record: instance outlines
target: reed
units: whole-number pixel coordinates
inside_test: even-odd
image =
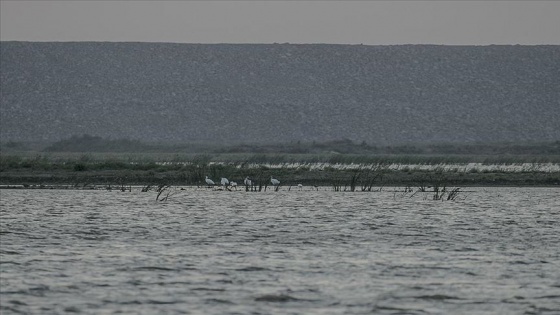
[[[156,200],[157,201],[163,202],[168,200],[171,196],[175,195],[178,191],[172,186],[167,184],[160,184],[157,189],[157,193]]]

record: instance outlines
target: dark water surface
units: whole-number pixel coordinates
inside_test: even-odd
[[[325,191],[288,191],[256,193],[195,190],[190,188],[170,197],[167,202],[155,202],[155,193],[64,190],[2,190],[0,200],[1,273],[0,314],[55,314],[64,313],[109,314],[117,313],[134,314],[560,314],[560,190],[551,188],[476,188],[454,201],[432,201],[419,194],[413,196],[390,192],[349,193]]]

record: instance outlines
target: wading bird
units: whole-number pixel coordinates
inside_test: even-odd
[[[229,180],[227,178],[223,178],[222,176],[221,181],[221,185],[225,187],[226,186],[229,184]]]
[[[205,179],[205,180],[208,186],[212,186],[215,185],[214,180],[213,182],[210,178],[209,179],[207,175]]]
[[[244,185],[246,186],[250,186],[252,185],[252,181],[248,178],[250,177],[246,177],[244,181]]]

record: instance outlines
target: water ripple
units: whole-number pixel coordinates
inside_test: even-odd
[[[560,314],[560,219],[558,188],[472,188],[467,198],[453,202],[435,202],[420,195],[400,198],[393,192],[348,193],[323,191],[247,193],[243,191],[225,192],[185,188],[165,202],[156,202],[153,195],[134,191],[120,194],[104,191],[4,190],[0,199],[0,285],[0,313],[5,314],[104,313],[165,314],[367,314]]]

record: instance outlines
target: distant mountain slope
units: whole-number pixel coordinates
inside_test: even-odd
[[[389,46],[265,44],[259,45],[78,42],[73,43],[25,42],[1,42],[1,108],[0,140],[59,140],[74,135],[87,134],[109,138],[124,138],[172,142],[274,142],[348,139],[376,144],[391,144],[409,142],[454,142],[543,141],[560,139],[560,46],[449,46],[415,45]]]

